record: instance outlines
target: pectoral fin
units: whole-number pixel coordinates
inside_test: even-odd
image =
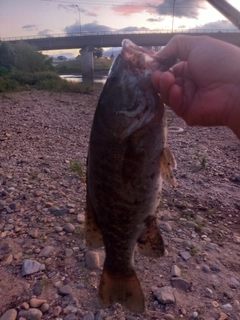
[[[99,227],[98,226],[96,220],[96,216],[93,208],[88,194],[87,193],[86,203],[85,222],[85,235],[86,245],[87,245],[89,249],[96,249],[103,246],[103,241],[102,234]]]
[[[177,187],[177,183],[172,170],[176,168],[176,161],[174,156],[168,146],[166,146],[160,158],[160,172],[161,176],[165,182],[169,185],[173,187]]]
[[[154,216],[148,216],[144,221],[145,225],[145,229],[143,233],[137,242],[138,242],[137,249],[139,253],[145,256],[154,257],[159,257],[164,255],[164,243],[159,229],[157,226],[156,217]]]

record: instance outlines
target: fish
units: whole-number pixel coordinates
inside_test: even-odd
[[[122,50],[113,63],[99,99],[93,120],[89,142],[86,178],[86,194],[85,235],[86,244],[89,249],[93,250],[104,246],[106,254],[98,291],[98,298],[100,305],[104,308],[111,306],[115,303],[119,303],[131,312],[142,313],[145,309],[145,300],[142,288],[134,268],[134,255],[135,249],[142,255],[150,257],[160,257],[164,255],[164,243],[159,229],[157,225],[156,213],[159,203],[163,180],[173,187],[177,186],[173,171],[176,166],[176,161],[167,143],[167,127],[164,104],[151,83],[151,75],[155,69],[166,70],[173,65],[175,60],[171,57],[165,59],[159,58],[156,52],[138,46],[128,39],[124,39],[122,43]]]

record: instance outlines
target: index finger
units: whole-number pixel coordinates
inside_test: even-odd
[[[208,37],[204,36],[197,36],[175,35],[168,43],[158,54],[158,56],[163,57],[175,56],[176,57],[183,61],[187,61],[189,57],[190,54],[194,48],[200,44],[200,42],[204,41],[208,39]]]

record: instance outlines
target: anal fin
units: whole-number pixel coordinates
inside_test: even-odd
[[[159,257],[164,255],[164,242],[161,235],[160,231],[157,225],[156,218],[155,216],[149,216],[144,220],[145,226],[145,228],[144,232],[140,237],[137,242],[137,251],[141,254],[145,256],[154,257]]]
[[[160,171],[161,177],[162,177],[164,182],[173,187],[177,187],[177,183],[173,173],[173,169],[175,169],[177,165],[176,166],[176,162],[175,158],[170,149],[168,146],[165,146],[160,158]]]
[[[141,287],[140,283],[134,270],[132,268],[127,274],[118,272],[110,272],[104,265],[104,267],[100,282],[98,296],[99,301],[103,308],[109,307],[117,302],[121,304],[127,309],[132,312],[136,313],[140,313],[144,312],[145,308],[144,297]]]
[[[87,192],[86,202],[85,221],[85,227],[84,225],[85,232],[85,236],[86,244],[89,249],[95,249],[99,248],[103,246],[103,239],[101,231],[97,224],[96,220],[96,216],[90,200],[89,198],[89,194]]]

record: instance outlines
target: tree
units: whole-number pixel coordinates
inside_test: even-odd
[[[103,49],[104,48],[99,47],[95,47],[93,51],[93,56],[98,58],[102,57]]]

